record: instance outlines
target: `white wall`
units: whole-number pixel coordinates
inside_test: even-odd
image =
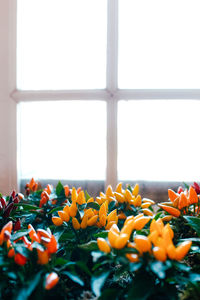
[[[16,0],[0,0],[0,192],[5,194],[11,193],[12,189],[17,189],[16,162],[16,103],[9,97],[13,89],[13,79],[15,76],[15,68],[12,64],[14,64],[12,54],[13,50],[11,46],[14,42],[12,38],[12,32],[11,28],[14,20],[15,10],[13,5]]]

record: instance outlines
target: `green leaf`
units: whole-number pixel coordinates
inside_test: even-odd
[[[188,272],[192,269],[187,265],[183,263],[176,261],[174,261],[173,264],[175,267],[181,271]]]
[[[178,240],[182,242],[183,241],[191,241],[195,243],[200,243],[200,238],[184,238],[186,239],[182,239]]]
[[[200,218],[192,216],[184,216],[184,218],[188,223],[191,228],[192,226],[192,229],[196,232],[199,237],[200,235]]]
[[[189,185],[184,182],[183,181],[184,188],[188,190],[189,190]]]
[[[54,263],[55,266],[60,265],[62,266],[67,264],[69,261],[63,258],[60,257],[56,259]]]
[[[102,231],[100,232],[99,232],[93,235],[95,238],[102,237],[103,238],[107,238],[108,234],[108,231]]]
[[[155,221],[156,220],[160,218],[160,217],[163,213],[163,211],[159,212],[154,216]]]
[[[150,265],[151,270],[161,279],[164,279],[166,275],[165,271],[165,267],[163,263],[159,261],[154,261],[156,262],[152,262]]]
[[[196,273],[191,273],[190,275],[190,279],[192,282],[196,282],[200,281],[200,274]]]
[[[135,271],[139,270],[142,265],[142,263],[140,262],[136,263],[130,263],[129,265],[129,269],[131,272],[135,272]]]
[[[132,194],[132,188],[129,184],[127,188]]]
[[[154,282],[152,278],[146,273],[145,272],[141,274],[139,275],[141,276],[136,276],[136,277],[133,282],[129,291],[127,300],[146,300],[151,294],[154,286]]]
[[[14,241],[28,234],[29,232],[29,230],[22,230],[24,231],[19,231],[15,233],[11,236],[11,240]]]
[[[64,196],[65,195],[64,188],[61,182],[59,181],[56,187],[56,195],[58,196],[62,196],[60,195]]]
[[[91,286],[92,290],[97,297],[99,297],[101,292],[101,289],[103,286],[110,273],[110,271],[106,271],[108,272],[102,272],[101,274],[94,276],[92,276],[91,281]]]
[[[86,189],[85,194],[86,203],[91,197],[88,193]]]
[[[116,206],[116,201],[111,201],[108,206],[108,208],[109,212],[113,210]]]
[[[34,276],[32,280],[24,284],[24,287],[21,289],[20,290],[17,295],[16,294],[15,300],[25,300],[29,298],[29,297],[35,289],[39,283],[41,278],[41,272],[38,273]]]
[[[89,242],[78,246],[79,248],[89,251],[94,251],[99,249],[97,245],[97,242],[93,240]]]
[[[86,209],[91,208],[96,209],[94,210],[99,210],[100,208],[99,204],[95,202],[91,202],[87,203]]]
[[[97,299],[100,300],[104,300],[119,299],[119,295],[124,292],[122,291],[124,290],[120,289],[114,288],[116,289],[106,289],[102,291],[101,296]]]
[[[63,210],[64,207],[63,206],[60,206],[56,207],[51,210],[46,214],[49,215],[60,210]]]
[[[84,286],[84,282],[83,281],[77,274],[66,271],[63,271],[62,274],[66,275],[74,282],[82,286]]]
[[[37,206],[29,204],[21,203],[14,203],[14,206],[19,206],[23,207],[24,210],[40,210],[42,209]]]

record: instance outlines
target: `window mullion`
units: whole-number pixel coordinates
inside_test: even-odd
[[[114,187],[117,182],[117,100],[115,96],[118,86],[118,0],[108,0],[108,9],[107,34],[107,86],[107,90],[110,96],[107,101],[107,162],[106,183],[106,187],[109,183]]]

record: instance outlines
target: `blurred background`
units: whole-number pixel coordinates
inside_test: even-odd
[[[114,188],[119,181],[132,184],[139,183],[141,195],[158,201],[167,200],[167,188],[176,188],[184,182],[188,183],[199,180],[199,127],[200,97],[200,43],[199,36],[200,20],[198,15],[200,4],[198,0],[38,0],[0,0],[0,7],[0,161],[0,192],[8,193],[14,188],[23,191],[26,182],[33,178],[43,184],[49,183],[56,184],[60,179],[62,183],[85,188],[93,195],[98,194],[110,183]]]

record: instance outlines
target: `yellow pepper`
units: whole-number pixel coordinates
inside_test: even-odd
[[[100,250],[101,251],[106,253],[110,253],[111,250],[110,247],[107,242],[104,238],[97,238],[97,244]]]
[[[87,225],[90,226],[94,226],[96,223],[98,219],[98,215],[96,215],[94,216],[89,219],[88,218]]]
[[[78,218],[73,217],[75,218],[72,218],[72,223],[73,227],[75,230],[79,230],[81,226],[77,219]]]
[[[176,249],[176,255],[175,259],[178,260],[178,261],[183,259],[186,255],[190,249],[190,248],[192,244],[192,242],[190,241],[184,241],[186,242],[182,242]]]
[[[69,222],[70,218],[69,214],[67,212],[63,211],[58,211],[58,213],[59,217],[63,220],[61,221]]]
[[[55,226],[61,226],[63,224],[63,220],[59,217],[54,216],[53,218],[52,216],[52,222],[53,222]]]
[[[140,218],[134,219],[134,229],[139,230],[140,230],[150,221],[151,217],[147,216],[141,216]]]
[[[154,257],[158,260],[163,262],[166,261],[167,257],[165,249],[161,247],[154,247],[153,250]]]
[[[136,247],[140,253],[149,252],[150,252],[151,248],[151,243],[148,238],[148,237],[141,235],[136,235],[134,239],[134,241],[136,245]]]
[[[88,216],[86,215],[84,215],[81,222],[81,228],[84,229],[87,227]]]

